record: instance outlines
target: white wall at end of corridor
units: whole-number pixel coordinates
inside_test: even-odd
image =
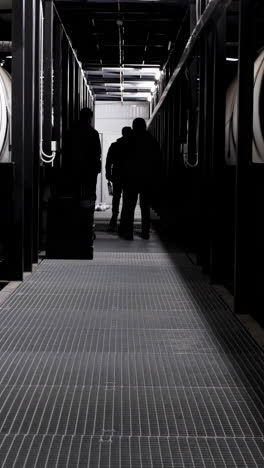
[[[115,101],[97,101],[95,104],[95,128],[102,136],[102,175],[98,175],[97,188],[97,202],[104,202],[111,205],[112,199],[108,192],[107,183],[105,176],[105,168],[106,156],[109,148],[112,143],[121,137],[121,131],[124,126],[128,126],[132,127],[132,123],[135,118],[140,117],[144,118],[147,122],[149,118],[149,102],[125,102],[123,103]]]

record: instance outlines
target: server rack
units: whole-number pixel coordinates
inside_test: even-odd
[[[263,7],[260,2],[243,0],[239,2],[210,0],[210,2],[200,2],[201,16],[194,24],[194,9],[190,8],[190,38],[169,80],[165,86],[158,102],[154,100],[149,128],[160,144],[163,156],[162,188],[156,199],[156,208],[164,222],[169,224],[174,236],[181,232],[195,250],[197,261],[213,283],[225,284],[234,295],[234,312],[239,313],[250,313],[263,323],[264,317],[259,311],[256,299],[263,303],[262,287],[263,281],[263,225],[261,211],[263,195],[263,160],[257,164],[252,160],[252,147],[254,64],[258,50],[264,45],[263,28]],[[235,119],[237,123],[236,152],[234,165],[227,164],[225,157],[226,148],[225,133],[226,92],[233,76],[237,76],[237,108]],[[229,51],[235,52],[238,62],[232,64],[226,61]],[[172,186],[173,179],[173,190],[163,188]]]

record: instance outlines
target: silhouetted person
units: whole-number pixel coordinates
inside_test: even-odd
[[[92,110],[88,108],[83,108],[80,112],[80,119],[73,126],[71,137],[71,143],[72,165],[74,185],[74,194],[77,198],[96,201],[96,186],[98,173],[101,173],[101,148],[99,134],[91,125],[93,114]]]
[[[117,226],[117,222],[119,211],[119,206],[122,192],[123,188],[123,166],[125,155],[127,148],[127,143],[131,134],[132,130],[130,127],[122,127],[122,137],[115,142],[111,144],[107,154],[106,163],[105,170],[106,168],[106,179],[112,182],[113,189],[112,208],[112,217],[109,224],[108,231],[115,231]]]
[[[93,128],[91,124],[93,113],[89,108],[83,108],[80,112],[80,119],[73,126],[71,133],[72,176],[73,186],[73,198],[79,202],[80,209],[81,243],[84,249],[89,248],[92,253],[92,245],[94,237],[93,228],[96,193],[97,176],[101,171],[101,146],[98,132]]]
[[[150,225],[150,202],[157,182],[160,150],[156,141],[146,129],[146,121],[142,118],[136,118],[133,122],[133,129],[127,149],[124,165],[124,173],[123,204],[119,229],[120,236],[126,239],[133,239],[133,233],[134,213],[137,202],[138,194],[141,211],[141,226],[142,228],[141,235],[143,239],[149,239]]]

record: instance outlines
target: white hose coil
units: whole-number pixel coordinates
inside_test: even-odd
[[[254,80],[253,103],[253,126],[252,149],[252,163],[264,163],[264,109],[262,104],[264,89],[264,50],[262,50],[258,56],[254,64]],[[227,91],[226,100],[226,105],[225,134],[226,138],[225,149],[225,157],[227,165],[236,165],[237,133],[238,99],[238,89],[237,78],[231,84]]]
[[[52,151],[51,154],[48,154],[43,151],[43,98],[44,76],[43,59],[44,53],[44,22],[43,7],[40,3],[40,42],[39,46],[40,60],[40,115],[39,113],[40,119],[40,158],[42,162],[53,165],[56,155],[56,151]]]
[[[11,78],[8,72],[2,67],[0,67],[0,162],[7,162],[11,161]]]
[[[264,163],[264,110],[263,105],[264,79],[264,51],[263,49],[255,62],[254,67],[254,91],[253,110],[254,108],[253,117],[253,150],[252,161]]]

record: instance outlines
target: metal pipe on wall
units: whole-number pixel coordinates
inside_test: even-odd
[[[44,42],[43,67],[44,78],[43,87],[43,149],[44,153],[50,155],[51,153],[52,129],[52,117],[53,95],[53,2],[49,0],[44,3]]]
[[[54,113],[54,139],[57,143],[57,147],[56,149],[58,154],[61,154],[62,144],[62,47],[61,47],[63,35],[63,31],[59,22],[55,18],[54,25],[54,82],[53,91],[54,95],[53,99]],[[61,166],[61,160],[56,160],[56,166],[59,167]]]

